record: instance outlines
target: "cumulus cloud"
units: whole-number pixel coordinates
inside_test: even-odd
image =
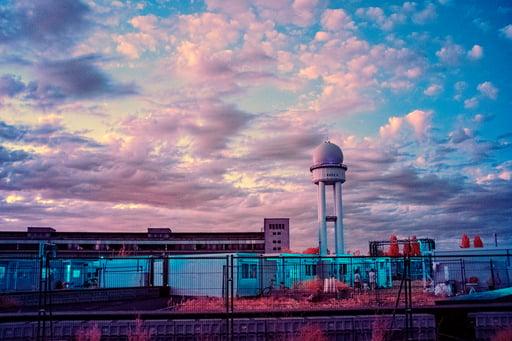
[[[471,109],[477,107],[479,103],[478,99],[475,97],[474,97],[464,100],[464,107],[468,109]]]
[[[356,14],[361,17],[374,22],[377,26],[383,30],[388,31],[393,29],[396,24],[403,23],[406,19],[405,15],[401,13],[394,13],[388,16],[384,12],[382,8],[378,7],[370,7],[366,8],[361,8],[357,9]]]
[[[411,128],[415,135],[419,139],[423,139],[426,135],[430,127],[430,119],[433,112],[427,111],[419,110],[415,110],[402,117],[393,116],[388,119],[388,123],[385,125],[380,127],[379,132],[381,137],[387,139],[392,139],[398,136],[404,126]]]
[[[431,21],[437,17],[436,8],[432,3],[429,3],[424,9],[417,12],[413,14],[412,21],[418,24],[424,24],[430,21]]]
[[[512,24],[510,24],[500,29],[500,33],[505,37],[508,39],[512,39]]]
[[[512,145],[511,135],[501,134],[495,141],[478,134],[492,114],[472,114],[450,128],[452,113],[434,107],[444,126],[436,126],[432,111],[415,110],[391,117],[375,132],[368,121],[381,116],[383,107],[394,103],[415,108],[411,95],[435,95],[454,82],[466,78],[464,67],[446,71],[442,64],[458,66],[463,59],[483,57],[476,44],[469,52],[448,39],[435,56],[427,45],[438,38],[418,26],[434,21],[439,4],[432,2],[361,8],[334,9],[327,1],[302,0],[268,1],[206,1],[206,7],[196,3],[188,10],[174,8],[164,15],[153,7],[126,3],[60,2],[68,5],[57,22],[44,24],[40,14],[30,27],[42,27],[40,32],[29,32],[23,18],[33,8],[37,14],[50,2],[10,2],[0,10],[5,29],[0,33],[1,63],[4,75],[0,79],[1,114],[0,127],[0,217],[6,229],[42,224],[64,230],[86,225],[90,230],[143,230],[148,226],[169,226],[178,231],[216,229],[226,231],[240,230],[240,224],[251,230],[259,230],[264,216],[289,216],[292,220],[293,245],[299,248],[316,244],[316,192],[309,175],[311,151],[326,138],[342,145],[349,170],[344,190],[348,247],[366,248],[368,238],[385,239],[393,232],[406,236],[413,229],[416,235],[435,237],[441,243],[462,229],[489,230],[497,226],[510,226],[510,190],[511,166],[500,161]],[[455,96],[470,105],[499,94],[495,84],[485,85],[470,94],[464,81],[455,83]],[[43,111],[62,115],[63,119],[53,115],[41,118]],[[133,77],[140,87],[125,82]]]
[[[485,81],[485,82],[478,84],[477,89],[482,95],[490,99],[496,100],[495,99],[497,98],[498,94],[498,89],[489,81]]]
[[[464,50],[461,46],[448,41],[444,45],[441,49],[436,52],[436,55],[442,63],[449,65],[457,65],[459,62],[462,55],[464,54]]]
[[[449,138],[452,143],[457,144],[469,139],[473,137],[473,133],[471,129],[469,128],[460,128],[458,129],[453,131],[449,133]]]
[[[326,9],[322,15],[321,23],[324,28],[329,31],[339,31],[343,29],[346,30],[352,30],[356,28],[355,24],[347,13],[342,9]]]
[[[443,89],[441,85],[437,84],[433,84],[431,85],[425,89],[424,94],[428,96],[435,96],[441,93]]]
[[[389,31],[393,29],[398,25],[410,21],[416,24],[422,25],[433,20],[437,17],[436,8],[433,4],[429,3],[426,7],[420,10],[414,2],[406,2],[401,6],[391,6],[391,13],[387,15],[383,9],[379,7],[358,8],[355,13],[360,17],[371,21],[381,29],[385,31]]]
[[[474,60],[478,60],[483,58],[483,53],[484,55],[483,48],[479,45],[474,45],[470,51],[468,51],[468,58]]]

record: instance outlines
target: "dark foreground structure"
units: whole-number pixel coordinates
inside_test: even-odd
[[[506,250],[472,250],[468,252],[434,253],[422,256],[376,257],[362,256],[324,257],[296,254],[209,254],[193,255],[64,257],[54,253],[50,244],[40,257],[0,257],[0,340],[71,340],[88,333],[102,334],[102,340],[128,340],[130,335],[141,334],[156,340],[298,340],[305,335],[316,333],[329,340],[376,340],[379,332],[383,340],[442,340],[451,338],[487,340],[501,328],[510,328],[512,324],[511,254]]]

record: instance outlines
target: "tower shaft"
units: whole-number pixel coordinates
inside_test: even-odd
[[[335,250],[337,255],[340,255],[344,253],[344,233],[343,218],[342,195],[342,182],[335,182],[334,187],[334,193],[335,213],[337,218],[335,228]]]
[[[322,180],[318,184],[318,217],[319,239],[319,253],[322,257],[327,255],[327,233],[326,210],[326,205],[325,184]]]

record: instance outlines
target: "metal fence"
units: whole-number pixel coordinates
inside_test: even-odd
[[[28,303],[30,293],[40,296],[36,301],[40,304],[48,297],[52,304],[66,303],[66,294],[87,291],[90,295],[83,295],[85,302],[96,294],[106,301],[118,299],[123,291],[130,289],[160,288],[166,297],[165,305],[157,308],[178,312],[209,312],[279,310],[342,309],[379,309],[389,307],[402,307],[407,303],[404,297],[407,283],[413,306],[433,305],[434,301],[452,296],[510,287],[512,272],[510,254],[401,257],[320,257],[313,255],[292,254],[269,256],[258,256],[246,254],[142,257],[68,258],[45,256],[33,258],[0,258],[0,307],[11,305]]]

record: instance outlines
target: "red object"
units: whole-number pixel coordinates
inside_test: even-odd
[[[475,277],[473,276],[469,278],[468,283],[478,283],[479,281],[478,277]]]
[[[411,254],[411,246],[410,242],[406,242],[403,246],[403,255],[406,256],[410,256]]]
[[[420,243],[417,241],[416,236],[412,236],[411,243],[412,248],[411,253],[412,256],[420,256],[421,253],[420,248]]]
[[[317,247],[313,247],[305,249],[302,253],[305,254],[319,254],[319,248]]]
[[[467,235],[463,233],[460,244],[460,248],[470,248],[470,241]]]
[[[396,235],[391,235],[390,240],[390,245],[388,253],[389,256],[399,256],[399,248],[398,241]]]
[[[483,246],[483,242],[478,234],[474,238],[474,239],[473,243],[475,248],[483,248],[484,244]]]

